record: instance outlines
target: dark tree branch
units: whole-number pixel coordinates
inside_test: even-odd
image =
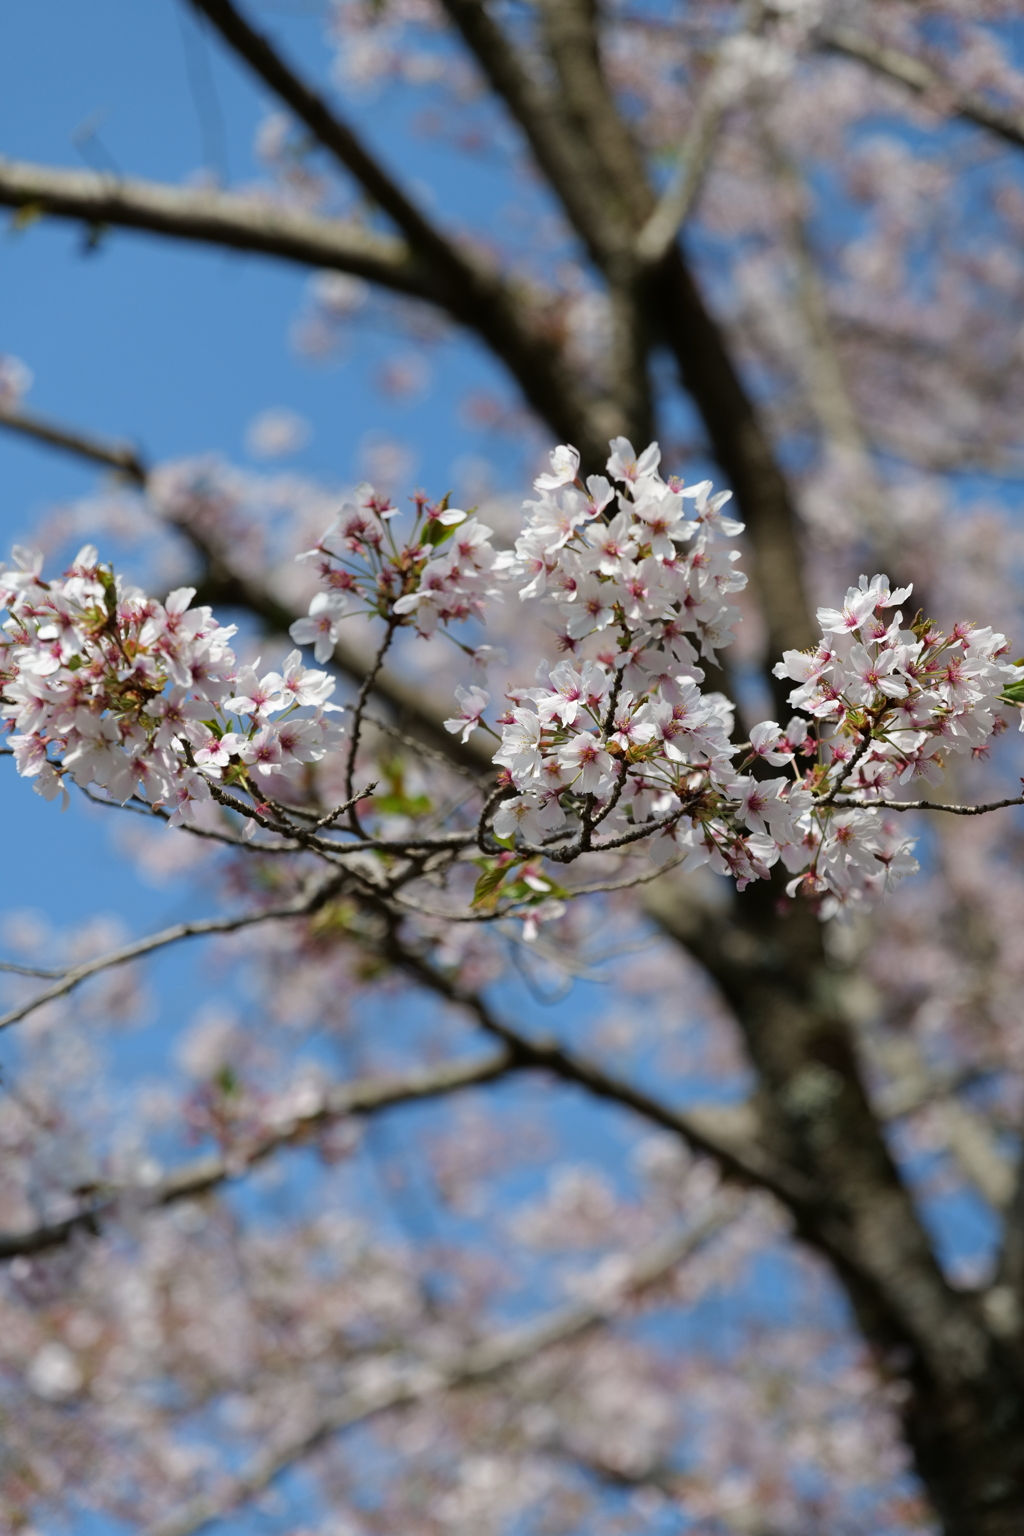
[[[135,450],[127,444],[110,443],[80,434],[52,421],[21,410],[0,409],[0,426],[28,438],[71,455],[115,470],[137,484],[145,485],[148,471]]]
[[[509,368],[535,411],[589,455],[602,455],[619,413],[618,402],[584,397],[559,347],[537,327],[536,319],[496,272],[471,256],[463,246],[440,231],[398,185],[349,125],[286,63],[278,51],[247,22],[230,0],[189,0],[196,9],[207,16],[233,50],[299,118],[322,145],[402,231],[416,257],[429,273],[437,302],[465,326],[475,331]]]
[[[599,269],[622,248],[621,238],[606,219],[597,166],[588,144],[573,133],[560,100],[538,81],[481,0],[441,0],[444,7],[488,81],[522,131],[537,162],[565,210],[571,224]]]
[[[819,31],[818,42],[824,49],[861,62],[877,73],[898,82],[917,94],[930,96],[939,110],[989,131],[1016,148],[1024,148],[1024,113],[992,103],[979,93],[960,90],[920,59],[901,50],[875,41],[855,28],[844,26],[830,26]]]
[[[556,73],[564,108],[578,146],[586,146],[598,184],[602,189],[605,221],[615,230],[624,247],[631,250],[636,229],[647,214],[652,198],[645,162],[615,99],[602,66],[597,7],[589,0],[537,0],[544,44]]]
[[[274,1152],[313,1136],[332,1123],[347,1116],[363,1116],[398,1105],[440,1097],[462,1089],[489,1083],[516,1068],[510,1052],[500,1051],[480,1060],[459,1061],[410,1073],[406,1077],[361,1079],[327,1089],[312,1106],[292,1115],[268,1133],[228,1155],[219,1152],[195,1159],[153,1183],[104,1188],[90,1206],[60,1221],[20,1232],[0,1234],[0,1260],[39,1253],[67,1244],[76,1233],[95,1232],[117,1216],[119,1208],[155,1210],[185,1199],[206,1195],[224,1183],[240,1178]]]
[[[295,115],[341,167],[350,173],[373,201],[405,235],[410,245],[429,266],[457,280],[465,276],[465,260],[455,246],[437,229],[375,157],[352,128],[288,65],[275,47],[250,25],[231,0],[188,0],[195,10],[206,16],[230,47]]]
[[[52,215],[96,225],[130,228],[181,240],[277,257],[309,267],[343,271],[412,297],[437,301],[428,279],[401,241],[370,231],[351,221],[303,213],[276,205],[270,200],[205,189],[182,188],[131,178],[120,178],[91,171],[72,171],[0,159],[0,205],[22,210],[25,217]]]
[[[376,948],[400,970],[437,995],[471,1014],[484,1032],[505,1045],[518,1065],[542,1071],[586,1090],[591,1096],[620,1105],[681,1138],[693,1151],[712,1158],[726,1176],[742,1184],[773,1193],[786,1204],[813,1205],[817,1197],[813,1183],[766,1152],[750,1133],[749,1114],[725,1109],[677,1110],[605,1069],[597,1063],[549,1038],[534,1039],[495,1014],[478,993],[465,990],[401,937],[391,922]]]

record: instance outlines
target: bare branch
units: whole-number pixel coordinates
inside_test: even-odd
[[[1009,1169],[1009,1192],[1006,1202],[1004,1226],[996,1271],[996,1284],[986,1297],[988,1318],[1001,1333],[1019,1336],[1024,1324],[1024,1145],[1018,1149],[1016,1164]]]
[[[790,1206],[810,1205],[815,1199],[814,1187],[802,1176],[771,1158],[750,1136],[748,1118],[735,1116],[728,1110],[677,1110],[612,1074],[598,1064],[549,1038],[535,1040],[496,1016],[478,993],[467,991],[401,939],[392,926],[379,948],[386,958],[430,990],[473,1015],[481,1029],[509,1048],[517,1061],[584,1088],[595,1097],[620,1104],[683,1139],[692,1150],[711,1157],[728,1177],[776,1194]]]
[[[781,191],[779,219],[783,242],[794,271],[796,308],[805,346],[800,349],[799,368],[802,373],[807,404],[821,431],[828,454],[846,472],[852,498],[879,557],[890,570],[893,553],[891,520],[885,519],[883,490],[872,458],[870,446],[847,383],[830,322],[826,292],[811,241],[806,214],[807,196],[803,178],[772,132],[766,113],[761,113],[762,141]]]
[[[414,750],[457,772],[480,790],[485,771],[488,777],[493,771],[493,765],[483,752],[474,754],[474,759],[478,765],[476,769],[468,767],[449,751],[441,751],[427,745],[423,738],[408,734],[394,725],[366,712],[364,719],[366,723],[407,747]],[[440,721],[440,710],[430,714],[431,722]],[[445,733],[448,743],[452,740],[451,733]],[[470,745],[456,740],[456,746]]]
[[[591,167],[588,146],[572,133],[558,97],[539,83],[481,0],[441,0],[444,7],[489,82],[523,132],[537,162],[556,193],[572,225],[597,264],[603,267],[611,254],[613,230],[609,227],[598,190],[601,179],[585,171]]]
[[[95,793],[89,786],[75,785],[80,793],[92,803],[110,810],[141,816],[161,822],[166,826],[172,814],[162,806],[152,805],[137,794],[123,803]],[[227,833],[183,821],[178,829],[193,837],[217,842],[226,846],[249,852],[253,851],[253,843]],[[261,854],[286,854],[296,852],[300,845],[295,842],[282,842],[274,844],[263,842],[255,846]]]
[[[152,1210],[208,1193],[221,1184],[240,1178],[274,1152],[302,1140],[347,1115],[365,1115],[401,1104],[443,1096],[464,1088],[488,1083],[518,1068],[510,1053],[504,1049],[481,1060],[456,1061],[410,1073],[404,1077],[360,1079],[325,1090],[314,1103],[285,1117],[267,1134],[230,1154],[216,1153],[195,1159],[157,1181],[104,1189],[98,1201],[64,1220],[17,1233],[0,1234],[0,1261],[41,1252],[66,1244],[76,1232],[97,1232],[102,1223],[116,1216],[120,1204],[127,1202],[135,1209]]]
[[[22,210],[25,217],[50,214],[96,225],[127,227],[173,238],[273,256],[311,267],[349,272],[396,292],[427,299],[432,297],[429,281],[401,241],[368,230],[351,221],[303,213],[263,199],[211,190],[184,188],[86,171],[74,171],[0,159],[0,205]]]
[[[192,1536],[268,1487],[283,1471],[319,1448],[329,1437],[395,1408],[414,1404],[439,1393],[482,1383],[535,1357],[547,1349],[571,1342],[613,1320],[633,1298],[665,1278],[716,1234],[735,1213],[729,1205],[696,1226],[643,1248],[610,1300],[559,1308],[537,1321],[504,1331],[465,1350],[414,1361],[396,1355],[386,1371],[380,1358],[372,1361],[372,1376],[323,1409],[302,1431],[279,1438],[218,1491],[196,1498],[174,1514],[149,1526],[142,1536]]]
[[[603,268],[607,282],[610,324],[609,369],[615,395],[628,416],[631,434],[643,441],[655,435],[649,366],[652,333],[642,300],[641,272],[634,254],[634,231],[650,212],[655,201],[642,155],[605,75],[600,47],[598,8],[588,0],[538,0],[537,9],[545,48],[555,72],[564,121],[573,140],[577,179],[588,181],[599,193],[601,208],[600,226],[605,247]]]
[[[184,189],[136,179],[60,169],[0,159],[0,205],[23,210],[23,219],[49,214],[97,225],[133,228],[169,237],[277,257],[314,269],[337,270],[360,276],[379,286],[433,304],[480,338],[506,366],[533,410],[562,440],[575,442],[594,458],[603,456],[608,438],[623,426],[614,404],[591,396],[581,385],[537,309],[491,267],[452,244],[452,266],[428,266],[402,242],[348,221],[281,208],[271,201],[208,190]]]
[[[372,663],[365,676],[360,687],[349,731],[349,740],[345,768],[345,792],[350,830],[357,836],[364,836],[356,808],[357,800],[354,791],[354,777],[365,709],[375,682],[380,674],[385,656],[391,645],[398,626],[398,620],[392,615],[387,623],[385,631]]]
[[[978,805],[953,804],[921,800],[905,802],[883,799],[869,801],[852,797],[839,799],[836,804],[841,807],[876,808],[898,812],[915,811],[933,811],[962,816],[973,816],[986,814],[999,809],[1024,805],[1024,795]]]
[[[654,200],[641,152],[614,97],[603,67],[600,45],[598,8],[588,0],[538,0],[538,11],[546,50],[556,73],[565,118],[574,134],[579,168],[601,178],[603,217],[625,250],[630,250],[637,222],[646,217]]]
[[[963,91],[944,79],[925,62],[903,51],[877,42],[854,28],[846,26],[831,26],[818,32],[818,43],[825,49],[859,61],[878,73],[899,82],[918,94],[927,94],[934,99],[939,109],[989,131],[1016,148],[1024,148],[1024,114],[992,103],[979,93]]]
[[[741,94],[742,84],[730,46],[730,38],[720,48],[709,77],[705,82],[692,121],[680,147],[672,174],[653,212],[649,215],[636,238],[634,252],[640,262],[654,266],[663,260],[676,240],[700,194],[724,117]]]
[[[145,485],[148,470],[132,447],[103,441],[82,435],[47,419],[19,410],[0,409],[0,427],[81,458],[106,466],[119,472],[140,485]]]
[[[462,273],[465,264],[460,253],[413,202],[371,152],[348,123],[286,63],[279,51],[248,23],[231,0],[190,0],[193,8],[208,19],[238,57],[244,61],[309,130],[313,137],[351,174],[370,197],[403,232],[414,250],[431,266],[445,271],[450,276]]]
[[[90,977],[104,971],[127,963],[175,943],[194,937],[233,932],[256,924],[312,914],[338,890],[341,877],[333,876],[329,881],[318,884],[312,891],[284,905],[222,919],[208,919],[178,924],[75,967],[68,969],[54,985],[0,1017],[0,1030],[19,1022],[43,1005],[69,993]]]
[[[297,116],[320,143],[403,232],[418,260],[428,271],[435,301],[480,336],[508,367],[534,410],[589,455],[603,455],[614,413],[614,402],[599,403],[584,395],[558,344],[536,324],[536,318],[494,269],[480,261],[431,222],[378,161],[352,128],[286,63],[278,51],[248,23],[230,0],[189,0],[192,5],[213,23],[228,44]]]

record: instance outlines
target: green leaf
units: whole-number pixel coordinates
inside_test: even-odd
[[[1024,677],[1020,680],[1012,683],[1004,688],[1000,696],[1001,700],[1016,705],[1024,705]]]
[[[18,233],[27,229],[41,218],[45,212],[44,204],[37,202],[28,202],[18,207],[11,216],[10,225],[12,232]]]
[[[227,1096],[237,1093],[239,1088],[238,1078],[230,1065],[225,1063],[218,1068],[214,1078],[216,1086],[223,1095]]]
[[[476,910],[492,910],[497,904],[500,888],[506,877],[516,866],[507,862],[495,862],[485,867],[477,880],[471,905]]]
[[[104,603],[108,619],[112,621],[116,619],[117,607],[116,581],[112,572],[105,570],[101,567],[97,569],[96,575],[104,591]]]
[[[421,535],[421,542],[435,547],[441,544],[454,534],[456,529],[460,524],[446,525],[436,520],[427,523]]]
[[[551,899],[565,899],[570,893],[556,882],[550,881],[544,876],[548,888],[541,892],[522,879],[517,879],[505,887],[502,895],[510,901],[537,906]]]
[[[386,814],[412,816],[411,817],[426,815],[433,808],[431,800],[426,795],[408,796],[401,794],[393,794],[373,798],[373,808]]]

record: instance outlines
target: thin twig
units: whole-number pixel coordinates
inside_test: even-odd
[[[662,261],[675,242],[701,192],[724,116],[739,100],[744,82],[733,52],[734,38],[724,39],[719,49],[710,74],[703,87],[691,123],[679,149],[672,175],[656,206],[637,235],[634,247],[635,257],[644,265],[655,266]],[[748,18],[744,32],[752,25]]]
[[[201,827],[193,823],[182,822],[177,829],[199,838],[214,841],[242,851],[279,854],[296,852],[295,846],[287,843],[275,844],[262,843],[258,844],[213,829]],[[137,815],[156,820],[167,826],[171,815],[163,807],[153,806],[136,795],[126,802],[121,802],[96,794],[87,786],[76,785],[80,792],[94,804],[105,808]]]
[[[437,920],[461,923],[495,923],[510,917],[515,917],[524,909],[528,909],[535,896],[525,897],[517,901],[511,901],[488,912],[468,910],[454,911],[441,910],[435,905],[428,906],[415,900],[404,893],[393,893],[391,899],[397,907]],[[601,882],[571,888],[567,895],[573,899],[585,895],[616,892],[648,884],[674,869],[685,860],[686,854],[681,854],[649,871],[617,881]]]
[[[594,883],[572,888],[569,894],[574,898],[583,895],[614,892],[650,883],[679,866],[688,856],[684,853],[667,860],[664,864],[641,874],[616,881]]]
[[[315,824],[314,831],[319,831],[327,828],[340,817],[354,808],[360,801],[371,797],[378,786],[374,780],[333,810],[320,818]]]
[[[473,769],[454,759],[450,755],[432,747],[421,739],[411,735],[377,716],[364,711],[363,722],[385,733],[420,755],[428,757],[466,778],[479,790],[482,782],[489,776],[483,764],[480,769]]]
[[[365,1078],[326,1089],[312,1106],[290,1115],[266,1134],[240,1149],[203,1156],[174,1170],[155,1182],[105,1187],[91,1206],[60,1221],[41,1225],[23,1232],[0,1233],[0,1260],[39,1253],[64,1245],[79,1231],[97,1232],[102,1223],[115,1216],[120,1202],[151,1210],[208,1193],[221,1184],[240,1178],[271,1154],[348,1115],[364,1115],[405,1103],[438,1097],[463,1088],[486,1084],[518,1068],[510,1053],[503,1049],[480,1060],[456,1061],[390,1078]]]
[[[865,809],[882,809],[900,812],[913,811],[934,811],[963,816],[973,816],[985,814],[1000,809],[1024,805],[1024,795],[1016,797],[978,805],[951,804],[922,800],[907,802],[884,799],[870,801],[851,799],[845,799],[836,803],[848,808],[853,807]]]
[[[617,781],[607,802],[596,815],[591,817],[589,827],[591,832],[604,822],[616,807],[626,786],[628,774],[628,765],[623,758],[619,764],[619,770]],[[587,837],[586,844],[587,848],[591,848],[591,840]]]
[[[354,777],[357,753],[360,741],[364,712],[375,682],[399,625],[399,620],[392,614],[388,620],[385,632],[370,669],[362,681],[353,715],[348,752],[346,761],[344,786],[348,810],[349,826],[354,835],[362,838],[365,834],[359,820],[354,795]]]
[[[75,967],[69,968],[53,986],[0,1017],[0,1030],[17,1023],[45,1004],[67,994],[91,976],[134,960],[174,943],[194,937],[233,932],[261,923],[311,914],[335,893],[340,883],[338,875],[321,883],[311,892],[283,906],[221,919],[210,919],[181,923]]]
[[[628,832],[591,846],[590,851],[596,854],[613,850],[642,840],[674,826],[692,807],[699,795],[690,798],[684,805],[661,820],[635,827]],[[537,856],[542,856],[556,862],[565,863],[574,862],[584,850],[579,839],[563,848],[546,848],[524,842],[518,850]]]
[[[873,742],[873,733],[890,702],[887,698],[876,710],[873,717],[869,719],[863,731],[862,738],[858,744],[849,762],[841,771],[835,784],[826,796],[817,802],[815,809],[823,809],[834,805],[838,796]]]
[[[491,830],[488,824],[492,813],[502,800],[515,793],[514,786],[499,784],[486,799],[480,813],[476,831],[476,844],[484,854],[491,856],[502,850],[487,846],[487,833]]]
[[[42,979],[52,979],[61,978],[66,974],[66,970],[49,968],[42,968],[27,966],[19,963],[7,961],[0,961],[0,971],[7,972],[14,974]]]
[[[659,1283],[738,1215],[735,1205],[728,1202],[700,1223],[644,1247],[606,1299],[560,1307],[540,1319],[494,1335],[462,1351],[412,1361],[396,1353],[385,1371],[379,1358],[373,1362],[372,1377],[323,1408],[311,1424],[270,1444],[236,1477],[216,1492],[199,1496],[173,1514],[150,1525],[142,1536],[193,1536],[267,1488],[284,1471],[313,1452],[330,1437],[389,1410],[417,1403],[438,1393],[485,1381],[532,1359],[544,1351],[572,1341],[609,1322],[645,1290]]]
[[[819,31],[817,41],[822,48],[859,61],[878,73],[902,84],[917,94],[927,94],[936,101],[938,110],[945,108],[949,115],[961,118],[996,135],[1016,148],[1024,148],[1024,114],[1014,109],[1001,107],[975,92],[961,90],[943,78],[924,61],[896,48],[875,42],[872,38],[849,26],[830,26]]]

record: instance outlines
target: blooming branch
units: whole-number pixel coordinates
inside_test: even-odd
[[[1024,687],[1004,636],[962,622],[946,632],[919,616],[907,625],[900,607],[912,589],[891,590],[886,576],[862,577],[840,607],[817,610],[823,638],[812,651],[786,651],[774,674],[792,682],[790,723],[760,722],[743,745],[733,742],[733,703],[704,690],[704,665],[733,640],[739,612],[728,599],[746,584],[733,540],[743,526],[725,513],[730,493],[661,476],[657,443],[640,452],[618,437],[603,475],[581,479],[576,449],[560,446],[524,508],[526,522],[512,549],[496,550],[491,529],[461,509],[416,495],[411,519],[369,485],[360,486],[314,548],[297,558],[315,562],[320,588],[290,634],[326,662],[345,617],[358,612],[379,619],[385,631],[355,704],[341,772],[345,799],[331,811],[308,800],[311,767],[336,764],[343,732],[330,718],[335,681],[291,652],[278,672],[238,666],[226,628],[184,588],[160,603],[122,582],[88,545],[60,580],[43,580],[41,556],[16,549],[16,569],[0,571],[0,599],[9,611],[0,642],[0,706],[18,771],[50,800],[65,792],[65,779],[167,812],[170,823],[195,825],[205,802],[240,816],[244,840],[260,829],[331,862],[350,857],[356,883],[392,898],[426,873],[448,880],[477,850],[485,856],[470,915],[484,921],[521,910],[529,931],[561,913],[567,895],[541,868],[644,844],[656,866],[709,867],[745,886],[781,863],[792,877],[786,890],[814,898],[822,915],[875,900],[916,869],[912,842],[886,814],[931,802],[896,802],[887,790],[918,778],[939,782],[947,754],[982,752]],[[554,612],[561,661],[538,664],[534,686],[512,686],[493,725],[485,719],[492,695],[477,684],[456,688],[458,711],[444,726],[464,742],[480,727],[496,735],[495,780],[479,789],[482,805],[473,827],[459,816],[421,836],[413,823],[398,837],[378,813],[364,826],[354,785],[366,710],[385,654],[403,629],[427,639],[485,615],[512,588]],[[456,641],[475,661],[490,652]]]

